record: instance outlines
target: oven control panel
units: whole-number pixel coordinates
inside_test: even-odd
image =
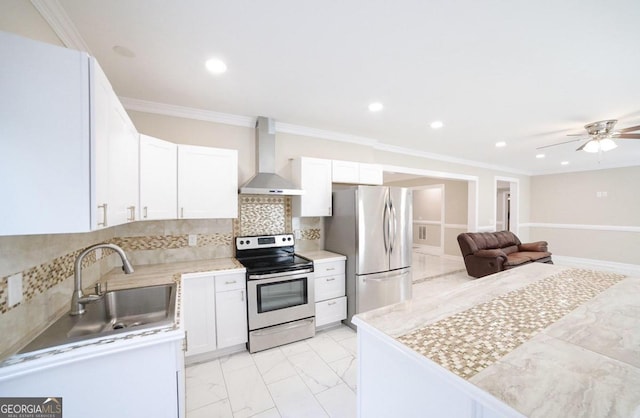
[[[236,237],[236,249],[241,250],[265,248],[271,248],[289,246],[294,246],[294,238],[293,234],[281,234],[279,235],[249,236],[245,237]]]

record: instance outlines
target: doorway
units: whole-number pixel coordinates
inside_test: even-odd
[[[503,230],[512,232],[518,236],[519,219],[518,218],[518,204],[519,180],[515,178],[499,177],[495,177],[495,230],[499,231]]]

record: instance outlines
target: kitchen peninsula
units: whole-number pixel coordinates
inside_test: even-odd
[[[447,293],[410,301],[357,315],[359,353],[358,410],[361,417],[401,416],[406,417],[442,416],[469,417],[525,416],[532,417],[638,417],[640,410],[640,278],[610,273],[538,264],[531,264],[470,282]]]

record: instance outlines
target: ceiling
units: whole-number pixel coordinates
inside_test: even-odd
[[[582,133],[584,124],[603,119],[619,119],[617,128],[640,125],[640,2],[636,0],[541,0],[533,2],[506,1],[384,0],[320,1],[279,0],[263,1],[181,0],[58,0],[92,54],[96,56],[119,96],[123,97],[251,117],[264,115],[280,122],[367,138],[379,144],[504,167],[528,174],[597,169],[617,166],[640,165],[640,140],[617,140],[618,148],[600,155],[574,151],[582,141],[545,149],[545,159],[536,159],[537,147],[570,140],[567,134]],[[207,73],[204,62],[214,56],[225,61],[229,70],[220,76]],[[367,108],[372,101],[383,102],[384,110],[373,113]],[[136,55],[129,58],[114,51],[113,46],[125,47]],[[440,119],[445,127],[434,131],[429,124]],[[507,143],[502,149],[494,146],[499,140]]]

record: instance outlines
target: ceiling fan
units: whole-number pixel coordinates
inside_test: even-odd
[[[581,145],[576,151],[583,151],[595,153],[602,151],[610,151],[618,146],[612,139],[640,139],[640,133],[631,133],[629,132],[640,131],[640,125],[622,129],[614,130],[614,127],[617,122],[617,119],[611,119],[590,123],[584,126],[588,134],[570,134],[566,136],[580,136],[580,138],[540,147],[535,149],[541,149],[583,140],[588,138],[587,142]]]

